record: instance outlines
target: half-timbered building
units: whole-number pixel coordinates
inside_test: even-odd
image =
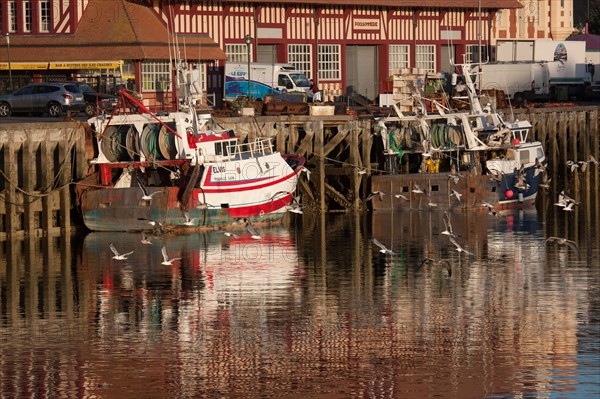
[[[206,93],[219,97],[222,93],[223,62],[288,62],[318,81],[327,101],[343,94],[355,93],[372,100],[388,89],[388,77],[395,68],[418,67],[431,72],[453,71],[452,62],[477,61],[493,57],[493,45],[497,39],[565,38],[572,29],[572,0],[449,0],[443,1],[415,0],[289,0],[272,1],[233,0],[8,0],[2,2],[0,27],[10,42],[0,46],[1,81],[6,82],[9,68],[19,80],[112,75],[130,80],[150,105],[165,107],[174,102],[175,87],[171,71],[174,59],[186,59],[195,64]]]

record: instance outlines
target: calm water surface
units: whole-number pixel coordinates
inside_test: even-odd
[[[141,244],[140,235],[93,233],[74,237],[5,242],[0,248],[0,398],[558,398],[588,398],[600,395],[600,217],[595,206],[570,213],[555,210],[550,204],[546,211],[508,212],[494,217],[484,212],[450,213],[457,242],[474,255],[457,252],[445,235],[441,212],[397,212],[360,216],[293,217],[281,226],[260,228],[261,240],[253,240],[241,231],[238,239],[217,233],[160,236],[150,245]],[[543,242],[547,236],[569,237],[578,243],[580,259],[572,248]],[[447,259],[451,273],[441,266],[419,267],[424,258]],[[108,246],[112,241],[120,252],[134,251],[126,261],[114,260]],[[171,266],[162,265],[161,249],[164,244],[170,257],[182,257]],[[397,254],[392,257],[379,252],[370,239],[375,238]]]

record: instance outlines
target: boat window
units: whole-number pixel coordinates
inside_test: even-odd
[[[439,186],[437,185],[432,185],[431,188],[430,192],[431,190],[431,192],[435,192],[439,191]]]
[[[538,148],[537,149],[537,157],[538,159],[542,159],[544,155],[543,152],[543,151],[541,147],[540,147]]]
[[[521,151],[520,154],[520,163],[522,164],[526,164],[530,162],[530,156],[529,151]]]

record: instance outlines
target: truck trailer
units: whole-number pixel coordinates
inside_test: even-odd
[[[254,99],[263,99],[264,95],[273,94],[291,93],[295,92],[308,93],[310,85],[309,81],[303,72],[296,70],[294,66],[289,64],[269,63],[250,63],[250,73],[248,76],[248,64],[240,63],[225,63],[225,71],[224,98],[228,101],[232,101],[239,96],[249,96]]]

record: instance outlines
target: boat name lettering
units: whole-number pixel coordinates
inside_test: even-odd
[[[224,173],[226,171],[226,167],[223,165],[219,166],[212,166],[212,172],[215,173]]]

